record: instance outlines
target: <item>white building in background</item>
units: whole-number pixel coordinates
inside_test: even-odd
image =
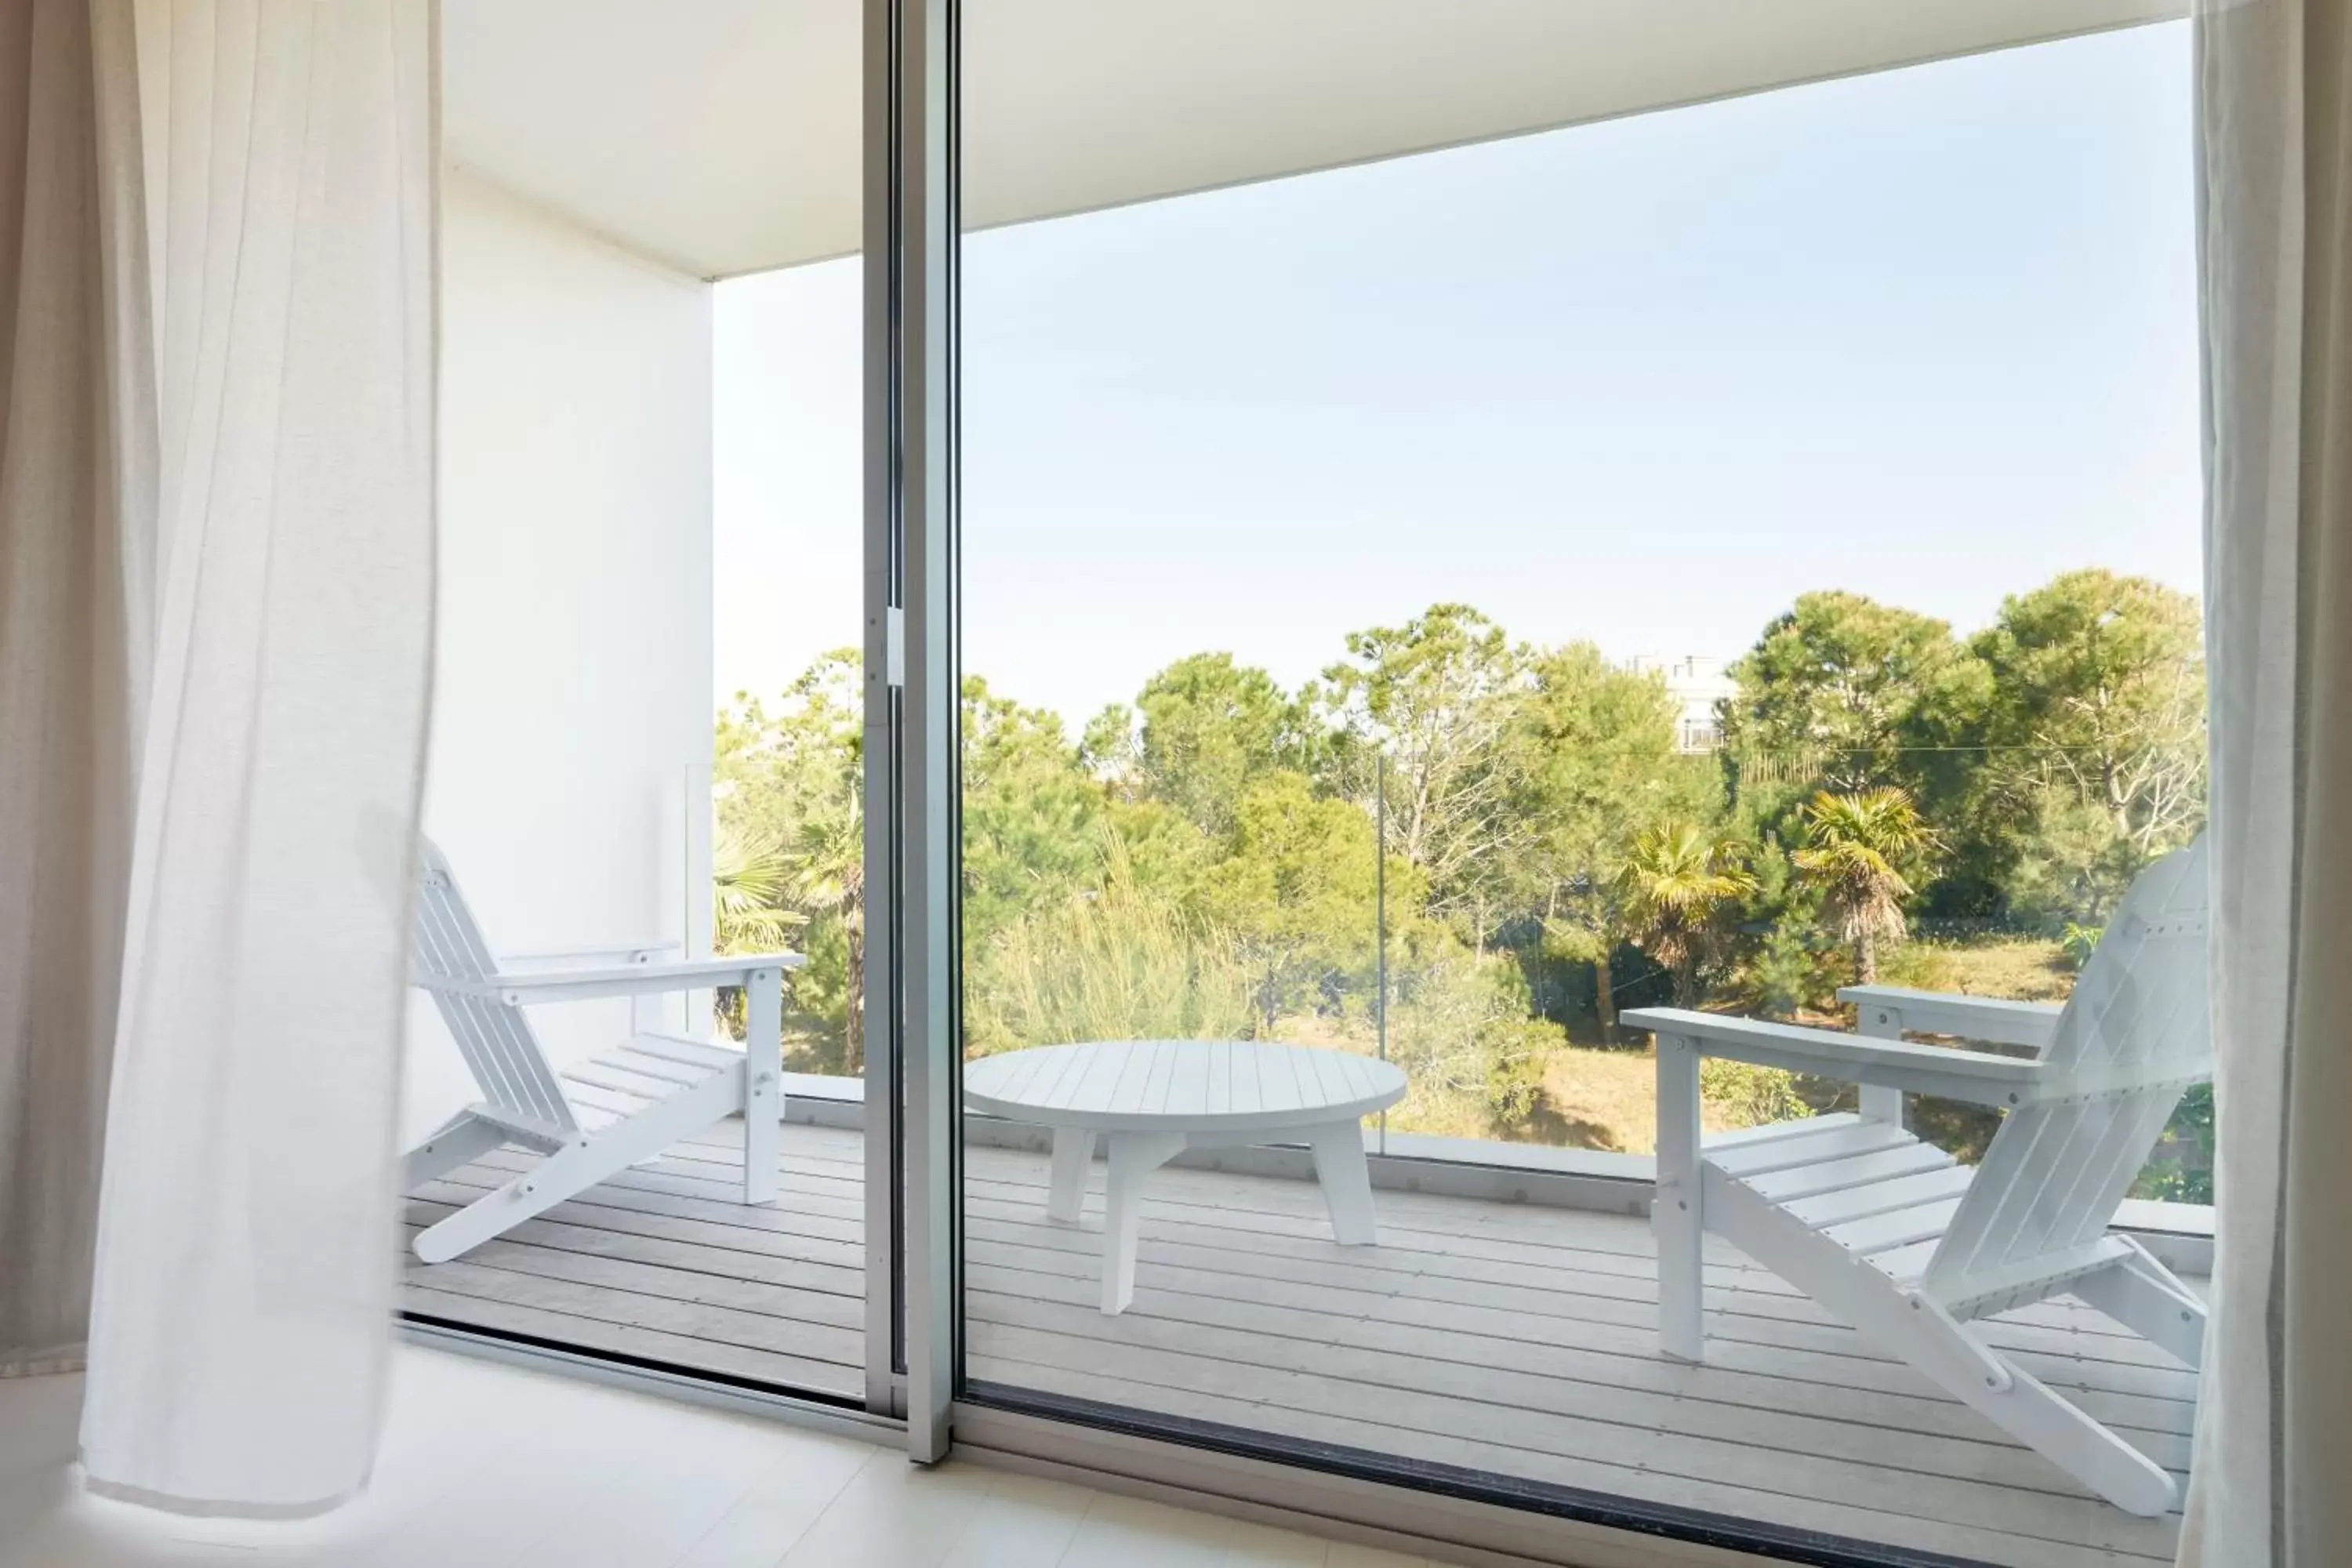
[[[1630,659],[1626,668],[1636,673],[1663,672],[1668,691],[1678,705],[1676,730],[1678,749],[1686,753],[1710,752],[1719,748],[1722,738],[1717,703],[1735,693],[1736,684],[1727,672],[1727,661],[1705,656],[1688,655],[1672,658],[1644,654]]]

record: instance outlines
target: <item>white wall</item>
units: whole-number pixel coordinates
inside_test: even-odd
[[[479,178],[451,169],[444,187],[438,634],[425,825],[448,856],[494,950],[531,952],[660,939],[692,943],[708,938],[708,769],[711,748],[711,295],[709,286],[648,262],[535,209]],[[412,1009],[404,1131],[414,1137],[476,1095],[458,1055],[426,1002]],[[539,1010],[532,1017],[559,1061],[612,1045],[626,1026],[625,1003]]]

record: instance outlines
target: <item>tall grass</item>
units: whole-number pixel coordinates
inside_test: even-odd
[[[1228,934],[1188,916],[1168,897],[1139,885],[1124,847],[1112,838],[1105,842],[1101,883],[1028,914],[989,940],[968,978],[966,1021],[969,1047],[975,1055],[1045,1044],[1097,1039],[1237,1037],[1252,1033],[1251,976]]]

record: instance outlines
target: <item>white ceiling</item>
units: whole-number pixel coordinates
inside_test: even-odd
[[[963,213],[973,226],[1016,222],[2183,14],[2188,0],[965,0]],[[860,0],[445,0],[445,140],[449,158],[608,237],[700,277],[725,276],[845,254],[859,245]]]

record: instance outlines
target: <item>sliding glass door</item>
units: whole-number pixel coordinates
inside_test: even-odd
[[[429,1245],[407,1261],[403,1304],[412,1321],[888,1414],[896,1403],[893,1011],[866,999],[893,980],[892,816],[872,807],[893,749],[881,640],[865,633],[866,531],[864,39],[854,6],[836,14],[717,3],[598,8],[593,18],[538,0],[486,0],[449,9],[444,32],[439,654],[426,823],[488,964],[594,973],[544,1005],[419,1006],[405,1110],[415,1138],[477,1102],[503,1116],[516,1142],[433,1173],[407,1196],[412,1233],[469,1212],[486,1223],[460,1251]],[[552,1153],[591,1174],[557,1191],[535,1173]],[[681,1120],[679,1094],[709,1113]]]
[[[2196,1395],[2181,1338],[2102,1282],[2127,1254],[2190,1312],[2210,1250],[2210,1100],[2192,1066],[2081,1114],[1970,1089],[2022,1052],[2069,1052],[2077,980],[2201,965],[2201,948],[2133,956],[2204,810],[2196,361],[2185,30],[2056,5],[1996,24],[1948,10],[1862,36],[1819,5],[1665,25],[1653,9],[1383,6],[1338,19],[1221,5],[1146,13],[1076,5],[919,12],[956,65],[900,63],[933,142],[898,158],[950,189],[902,198],[923,342],[899,447],[932,488],[907,504],[908,685],[923,700],[924,852],[952,851],[906,900],[926,956],[920,1069],[915,1270],[958,1259],[922,1319],[964,1402],[1661,1534],[1832,1562],[2169,1560]],[[1837,1247],[1894,1302],[1949,1279],[2015,1278],[2007,1296],[1945,1292],[1956,1335],[2096,1425],[2107,1471],[1958,1393],[1926,1351],[1808,1270],[1811,1246]],[[1856,1033],[1948,1044],[1964,1065],[1939,1078],[1838,1071]],[[1684,1225],[1647,1223],[1653,1200],[1690,1215],[1698,1152],[1750,1184]],[[2152,1013],[2101,1049],[2148,1056]],[[1777,1027],[1815,1056],[1741,1046]]]

